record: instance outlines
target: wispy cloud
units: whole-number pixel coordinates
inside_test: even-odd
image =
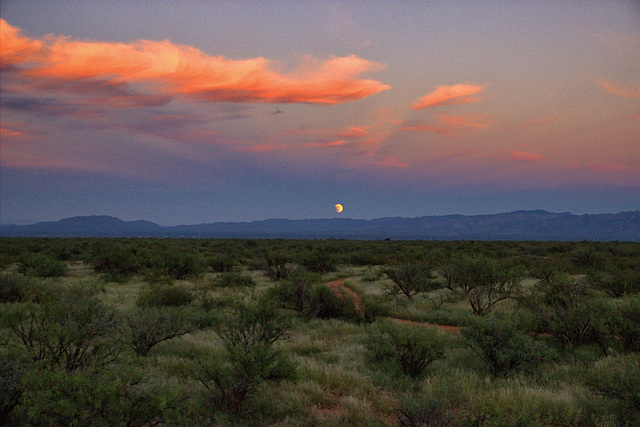
[[[484,90],[487,85],[478,85],[470,83],[460,83],[462,84],[448,85],[442,85],[437,87],[436,90],[424,96],[414,103],[411,108],[415,110],[430,108],[431,107],[466,103],[479,102],[480,98],[474,97],[473,95]]]
[[[520,151],[512,150],[508,153],[511,159],[523,162],[537,162],[541,160],[545,159],[545,156],[532,152],[526,152]]]
[[[486,120],[483,116],[475,115],[467,116],[453,115],[437,114],[436,119],[439,123],[435,125],[426,123],[424,121],[418,120],[406,121],[399,124],[399,129],[403,131],[420,132],[427,132],[445,135],[453,133],[458,128],[469,128],[482,129],[490,127],[484,120]]]
[[[613,84],[607,81],[603,81],[599,83],[600,87],[606,91],[612,94],[623,97],[636,98],[640,98],[640,88],[634,88],[622,87],[618,85]]]
[[[570,162],[568,166],[573,169],[588,169],[593,170],[599,172],[617,172],[625,170],[629,168],[627,165],[613,163],[603,162],[596,162],[582,163],[573,161],[575,162]]]
[[[153,95],[168,96],[189,96],[216,102],[250,102],[336,104],[361,99],[390,88],[381,82],[360,77],[364,73],[380,70],[383,66],[355,56],[334,57],[324,60],[306,57],[296,69],[287,73],[278,72],[279,65],[265,58],[235,60],[220,56],[210,56],[193,47],[174,44],[168,40],[160,41],[143,40],[130,43],[75,41],[65,37],[49,36],[41,40],[35,40],[21,35],[20,30],[1,20],[0,47],[2,66],[16,68],[23,77],[32,79],[34,83],[44,83],[69,86],[93,84],[107,85],[140,84]]]

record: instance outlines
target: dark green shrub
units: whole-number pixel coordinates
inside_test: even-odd
[[[318,248],[308,253],[301,258],[300,264],[308,270],[317,273],[323,273],[336,271],[337,265],[335,259],[326,248]]]
[[[587,277],[587,283],[594,288],[603,291],[613,297],[617,298],[629,295],[640,293],[640,267],[623,269],[617,269],[607,272],[592,270]]]
[[[67,275],[67,267],[66,263],[39,253],[24,255],[20,260],[20,266],[19,271],[25,275],[39,277],[59,277]]]
[[[611,335],[613,344],[619,344],[623,352],[640,352],[640,294],[632,297],[610,303],[610,307],[606,321],[606,325]]]
[[[264,253],[264,260],[263,269],[268,278],[274,281],[279,281],[287,278],[291,274],[293,270],[290,264],[287,256],[279,253]]]
[[[7,328],[16,340],[16,345],[24,348],[34,362],[40,362],[50,370],[61,366],[68,371],[108,363],[114,360],[118,353],[118,347],[115,343],[118,324],[114,311],[100,303],[96,298],[87,295],[86,291],[78,288],[65,291],[59,291],[59,295],[52,295],[40,305],[32,302],[13,305],[2,314],[2,325]]]
[[[90,262],[96,272],[102,273],[104,280],[110,282],[123,282],[135,275],[140,273],[144,269],[144,264],[140,254],[133,248],[126,246],[105,245],[105,247],[101,248],[96,256],[91,259]]]
[[[369,354],[369,358],[375,365],[390,364],[394,369],[398,369],[405,374],[413,378],[421,376],[427,367],[436,360],[443,358],[450,342],[450,337],[434,328],[411,325],[403,325],[378,321],[369,328],[365,344]]]
[[[441,266],[440,272],[445,279],[447,288],[467,299],[475,315],[485,315],[490,313],[500,301],[515,298],[520,293],[520,282],[522,278],[522,272],[508,263],[491,259],[479,255],[474,257],[464,256],[459,256],[451,259]]]
[[[288,278],[281,281],[268,292],[278,303],[278,305],[284,308],[291,309],[301,314],[308,316],[316,316],[315,308],[311,306],[312,289],[320,278],[316,275],[302,271],[297,271],[294,273],[290,274]]]
[[[148,354],[152,347],[161,342],[181,336],[197,330],[199,325],[196,320],[183,310],[163,307],[144,307],[136,310],[125,317],[125,330],[124,332],[126,340],[138,355],[144,356]]]
[[[17,360],[8,356],[4,351],[0,355],[0,425],[10,425],[11,414],[15,407],[20,403],[23,392],[22,378],[25,370],[25,366]]]
[[[608,357],[597,362],[590,371],[587,376],[587,384],[592,392],[596,394],[618,402],[620,409],[618,414],[620,425],[638,425],[640,422],[640,354],[629,354],[615,357]]]
[[[0,303],[17,302],[23,301],[26,297],[25,292],[25,280],[17,275],[2,273],[0,276]]]
[[[538,364],[551,358],[553,354],[551,350],[541,342],[534,339],[531,335],[523,326],[522,322],[517,319],[503,316],[495,317],[476,317],[470,320],[470,325],[460,330],[466,343],[481,359],[486,365],[492,376],[497,377],[506,376],[513,372]]]
[[[424,263],[414,263],[410,264],[405,264],[394,267],[390,267],[383,270],[383,273],[393,281],[396,286],[391,289],[395,293],[401,292],[410,300],[420,293],[435,290],[444,287],[434,276],[432,266]]]
[[[44,371],[32,370],[23,377],[24,391],[21,404],[15,409],[14,419],[25,425],[88,426],[134,425],[154,425],[163,423],[165,411],[173,409],[176,405],[176,399],[166,392],[164,384],[150,379],[147,375],[132,373],[126,370],[119,372],[113,370],[64,372],[64,371]]]
[[[357,308],[351,296],[347,293],[330,289],[326,284],[315,284],[310,291],[308,315],[312,317],[327,318],[340,318],[356,320],[362,318],[361,314]]]
[[[151,262],[151,269],[159,272],[163,275],[175,280],[181,280],[192,277],[196,277],[202,274],[204,270],[202,263],[199,257],[191,253],[175,251],[177,252],[170,252],[155,258]]]
[[[255,287],[257,284],[255,280],[250,276],[241,273],[235,272],[225,272],[215,279],[214,284],[220,287]]]
[[[188,305],[194,300],[195,296],[192,290],[180,285],[171,285],[149,284],[147,288],[139,295],[136,301],[136,304],[141,307],[148,306],[162,306],[175,307]]]
[[[563,350],[571,350],[577,345],[596,341],[606,353],[606,307],[600,303],[594,290],[583,282],[569,276],[557,276],[550,284],[539,283],[529,297],[520,300],[521,304],[529,310],[536,322],[535,332],[549,334],[559,342]]]
[[[212,257],[207,260],[207,265],[210,266],[213,272],[220,273],[228,272],[233,270],[238,264],[235,258],[225,254],[220,255],[216,255]]]
[[[294,374],[295,369],[282,352],[274,347],[275,342],[285,339],[289,336],[289,322],[278,314],[274,306],[267,301],[261,301],[254,298],[248,304],[237,304],[229,315],[225,317],[215,329],[222,340],[227,354],[226,361],[214,361],[201,365],[196,375],[209,392],[209,396],[216,409],[238,412],[244,401],[255,393],[259,385],[265,381],[291,378]]]

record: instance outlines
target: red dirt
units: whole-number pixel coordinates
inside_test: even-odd
[[[363,316],[364,311],[358,294],[352,290],[345,286],[346,279],[340,279],[325,283],[330,289],[337,293],[342,294],[347,294],[352,298],[355,307],[359,315]]]
[[[359,295],[357,293],[345,286],[346,279],[339,279],[330,282],[324,283],[333,291],[340,294],[347,294],[352,298],[358,314],[362,316],[364,312]],[[441,330],[453,333],[459,333],[461,328],[458,326],[448,325],[432,324],[419,322],[403,319],[389,317],[388,319],[396,323],[409,324],[418,326],[435,327]]]

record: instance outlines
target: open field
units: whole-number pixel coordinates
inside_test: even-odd
[[[87,239],[0,239],[0,307],[0,425],[286,425],[589,426],[639,425],[640,418],[640,244],[612,242],[476,242],[305,240]]]

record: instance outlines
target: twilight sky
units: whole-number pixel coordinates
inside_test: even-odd
[[[0,218],[3,222],[55,220],[76,215],[107,214],[126,220],[147,219],[163,225],[284,218],[376,217],[498,213],[522,209],[598,213],[640,209],[640,2],[634,1],[291,1],[39,1],[3,0],[0,6],[1,41]],[[345,206],[342,214],[335,211],[336,202]]]

